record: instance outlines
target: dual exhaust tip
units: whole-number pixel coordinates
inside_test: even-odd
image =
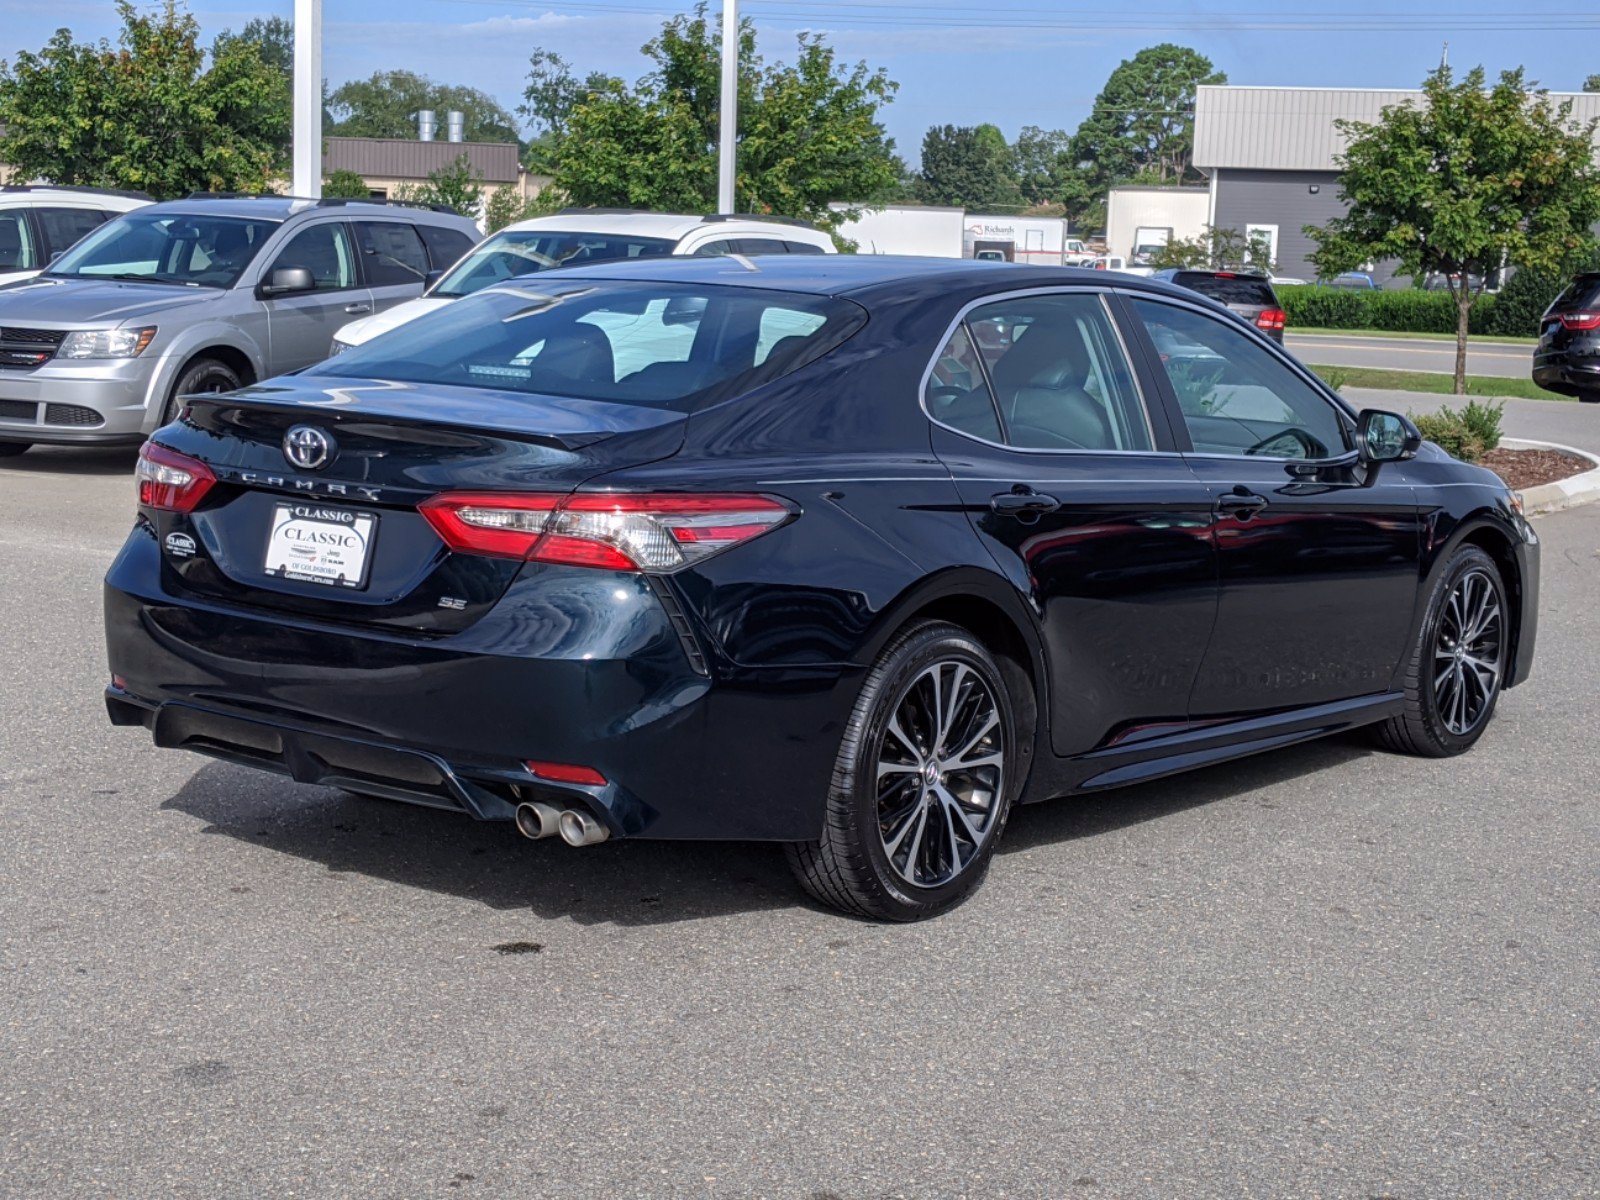
[[[568,845],[576,847],[601,843],[609,838],[609,830],[594,817],[577,809],[560,810],[550,804],[539,802],[523,802],[515,810],[515,823],[519,832],[529,839],[538,840],[558,834]]]

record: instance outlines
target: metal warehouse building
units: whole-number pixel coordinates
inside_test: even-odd
[[[1266,236],[1272,245],[1277,274],[1312,279],[1316,273],[1307,258],[1315,245],[1301,232],[1305,225],[1321,225],[1346,210],[1340,199],[1335,159],[1348,142],[1335,124],[1340,119],[1374,123],[1385,107],[1418,102],[1420,90],[1218,86],[1200,86],[1197,95],[1194,131],[1194,165],[1209,178],[1211,226]],[[1600,94],[1550,93],[1551,102],[1573,101],[1572,118],[1579,123],[1600,117]],[[1388,285],[1393,269],[1378,263],[1375,278]]]

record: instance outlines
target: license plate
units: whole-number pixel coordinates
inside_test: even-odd
[[[354,589],[364,588],[377,526],[377,514],[294,502],[279,502],[274,507],[264,566],[267,573],[282,578]]]

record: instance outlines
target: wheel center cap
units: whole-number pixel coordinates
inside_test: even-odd
[[[930,760],[924,767],[922,774],[927,787],[932,788],[938,785],[942,780],[942,772],[938,763]]]

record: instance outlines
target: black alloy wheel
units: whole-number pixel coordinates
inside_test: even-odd
[[[1482,549],[1468,544],[1455,551],[1435,587],[1405,675],[1406,711],[1379,726],[1380,739],[1391,749],[1429,757],[1446,757],[1464,752],[1478,740],[1491,720],[1508,665],[1510,611],[1501,574],[1493,560]]]
[[[948,910],[966,897],[982,879],[1008,815],[1017,733],[1007,688],[992,655],[970,633],[953,625],[929,622],[900,635],[869,674],[843,739],[821,839],[789,847],[790,864],[806,891],[825,904],[859,916],[902,921],[921,919]]]

